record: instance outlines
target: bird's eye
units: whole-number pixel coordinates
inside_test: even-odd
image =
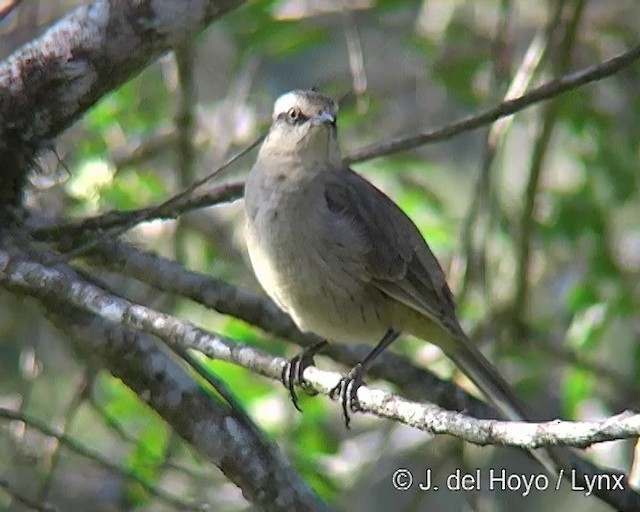
[[[291,108],[287,113],[287,120],[292,123],[297,122],[300,118],[300,111],[296,108]]]
[[[297,125],[302,123],[310,119],[302,113],[298,107],[291,107],[287,112],[283,112],[278,115],[276,119],[285,121],[291,125]]]

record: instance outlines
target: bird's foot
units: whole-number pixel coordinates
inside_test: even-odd
[[[282,383],[288,390],[292,401],[296,409],[301,412],[303,412],[299,405],[298,397],[294,387],[298,385],[302,387],[308,395],[318,394],[306,387],[303,378],[304,369],[314,364],[314,356],[323,350],[328,344],[327,340],[323,340],[305,349],[287,362],[283,368],[281,378]]]
[[[347,376],[341,379],[337,386],[332,389],[330,393],[330,397],[337,400],[341,403],[345,422],[345,428],[350,429],[350,415],[354,412],[358,412],[363,410],[358,400],[357,393],[360,386],[364,384],[362,377],[364,369],[362,364],[358,363],[355,367],[353,367]]]

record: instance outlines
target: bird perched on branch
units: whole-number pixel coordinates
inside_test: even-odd
[[[413,222],[389,197],[343,163],[336,136],[337,102],[314,91],[296,90],[283,95],[275,103],[271,127],[246,182],[245,199],[248,245],[251,263],[261,285],[282,310],[288,313],[302,331],[314,333],[331,342],[360,342],[377,343],[367,357],[355,366],[335,390],[342,402],[347,425],[350,412],[358,409],[357,390],[367,369],[375,358],[404,331],[435,344],[462,370],[508,420],[525,420],[527,416],[507,384],[464,332],[456,316],[454,300],[439,263]],[[284,369],[283,378],[297,407],[293,385],[302,381],[302,373],[319,349],[319,345],[306,350]]]

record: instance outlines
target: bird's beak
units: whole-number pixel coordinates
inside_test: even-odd
[[[324,111],[314,116],[310,119],[312,125],[332,124],[331,125],[335,124],[335,117],[330,112]]]

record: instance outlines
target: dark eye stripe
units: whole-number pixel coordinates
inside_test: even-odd
[[[291,119],[288,112],[283,112],[277,115],[277,120],[284,120],[288,123],[293,125],[294,124],[301,124],[309,120],[309,117],[298,111],[297,117],[295,120]]]

